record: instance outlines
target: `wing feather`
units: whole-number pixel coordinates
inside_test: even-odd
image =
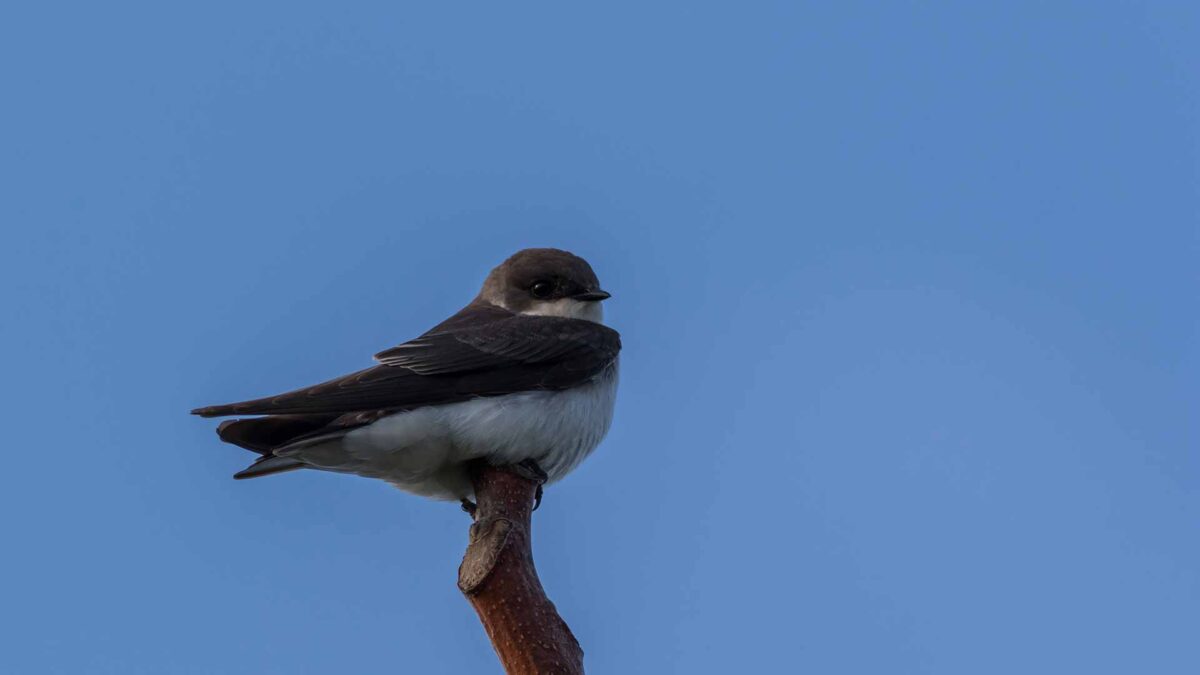
[[[347,413],[366,410],[409,408],[538,389],[564,389],[581,383],[600,373],[612,363],[620,349],[619,333],[602,325],[578,319],[517,315],[488,308],[474,322],[467,309],[427,334],[376,355],[379,365],[320,384],[271,397],[193,410],[195,414],[208,417],[244,414]]]

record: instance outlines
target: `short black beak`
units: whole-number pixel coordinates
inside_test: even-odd
[[[577,300],[584,301],[600,301],[610,298],[611,294],[605,291],[597,289],[598,290],[587,291],[575,294],[572,297]]]

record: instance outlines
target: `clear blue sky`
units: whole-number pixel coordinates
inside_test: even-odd
[[[589,258],[610,291],[609,320],[624,336],[623,380],[613,432],[581,469],[550,490],[536,521],[536,556],[545,585],[581,640],[592,673],[1196,673],[1200,663],[1200,278],[1200,7],[1195,2],[833,3],[240,3],[9,3],[0,13],[0,282],[4,376],[0,673],[498,673],[490,645],[454,584],[468,523],[456,505],[423,501],[361,478],[304,472],[244,483],[229,480],[251,455],[216,441],[212,423],[185,414],[193,406],[277,392],[368,365],[371,353],[416,335],[464,303],[490,267],[521,246],[561,246]]]

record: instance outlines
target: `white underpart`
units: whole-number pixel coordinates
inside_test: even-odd
[[[282,456],[296,458],[315,468],[383,479],[406,491],[439,499],[459,499],[473,495],[464,462],[483,457],[496,464],[510,464],[533,458],[548,475],[550,483],[560,479],[577,466],[601,442],[611,424],[619,371],[615,362],[591,382],[560,392],[538,391],[480,398],[458,403],[420,408],[391,416],[324,442],[308,442],[276,452]]]

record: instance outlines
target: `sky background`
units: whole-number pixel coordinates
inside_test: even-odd
[[[535,522],[535,553],[544,584],[585,648],[590,673],[1195,673],[1200,665],[1200,264],[1200,4],[1190,2],[832,3],[7,3],[0,12],[0,334],[4,459],[0,482],[0,673],[499,673],[478,620],[454,586],[469,521],[456,504],[427,502],[365,479],[306,471],[246,483],[229,480],[253,456],[216,440],[213,422],[187,416],[189,408],[289,390],[368,365],[372,353],[415,336],[471,299],[487,270],[522,246],[560,246],[587,257],[613,295],[606,312],[625,343],[615,427],[580,470],[550,489]]]

